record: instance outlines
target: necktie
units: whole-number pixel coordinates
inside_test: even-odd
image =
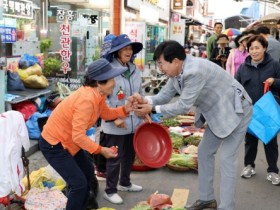
[[[180,74],[177,78],[180,89],[181,89],[182,83],[182,75]]]

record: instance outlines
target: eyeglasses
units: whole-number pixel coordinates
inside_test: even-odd
[[[162,68],[162,64],[163,65],[161,61],[156,61],[157,66],[160,68]]]
[[[164,60],[165,61],[157,60],[156,63],[159,68],[162,68],[164,64],[165,65],[170,64],[174,61],[169,62]]]

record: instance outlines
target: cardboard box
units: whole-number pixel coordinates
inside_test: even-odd
[[[186,206],[188,198],[189,192],[189,190],[187,189],[176,189],[176,187],[173,191],[173,193],[171,199],[172,203],[173,203],[172,207],[175,208],[184,208]]]

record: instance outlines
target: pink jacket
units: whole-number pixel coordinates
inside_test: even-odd
[[[237,50],[238,51],[239,51],[238,48],[234,48],[236,49],[232,49],[231,48],[230,53],[228,57],[226,65],[226,71],[229,73],[234,77],[235,74],[238,69],[237,68],[239,68],[239,66],[236,68],[235,60]],[[248,55],[247,51],[243,56],[238,58],[240,59],[239,61],[239,65],[245,61],[245,59]]]
[[[232,49],[231,48],[230,53],[227,60],[226,67],[226,71],[232,75],[234,78],[235,73],[235,69],[234,60],[236,50],[239,50],[235,48],[236,49]]]

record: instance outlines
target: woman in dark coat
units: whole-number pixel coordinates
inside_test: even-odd
[[[246,58],[245,63],[241,64],[235,77],[244,87],[247,92],[252,100],[253,104],[257,102],[264,94],[264,82],[267,81],[270,87],[270,90],[275,97],[275,99],[279,101],[279,97],[278,93],[280,86],[280,63],[276,61],[266,52],[268,44],[266,39],[259,35],[255,35],[248,39],[247,45],[249,52],[249,56]],[[245,140],[245,156],[244,163],[245,167],[241,173],[241,177],[245,178],[249,178],[256,174],[255,167],[255,161],[257,153],[258,143],[259,139],[247,132]],[[278,174],[279,170],[277,166],[278,156],[278,151],[277,136],[264,146],[265,154],[268,165],[267,172],[267,180],[272,182],[273,185],[280,185],[280,178]]]

